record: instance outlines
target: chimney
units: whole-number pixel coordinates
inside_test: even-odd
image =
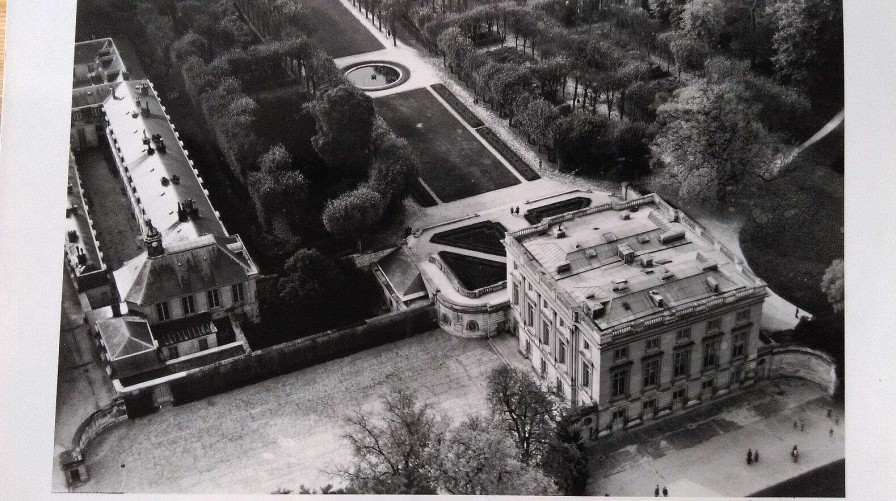
[[[73,230],[69,230],[67,233],[69,243],[73,243],[78,241],[78,236],[77,231]]]
[[[665,303],[664,299],[661,294],[654,290],[649,290],[648,294],[655,306],[660,308],[665,307]]]
[[[79,246],[75,249],[77,249],[77,255],[76,253],[77,262],[79,266],[86,266],[87,262],[87,256],[84,252],[82,248]]]
[[[110,300],[110,304],[112,311],[114,317],[120,317],[122,316],[120,304],[114,292]]]

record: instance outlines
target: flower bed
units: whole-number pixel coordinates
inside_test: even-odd
[[[450,107],[462,117],[469,125],[475,129],[484,125],[483,121],[452,93],[444,84],[439,83],[431,86],[434,91],[443,99],[448,103]]]

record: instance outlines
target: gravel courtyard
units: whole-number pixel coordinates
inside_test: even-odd
[[[297,489],[300,484],[316,487],[339,480],[326,473],[350,459],[350,449],[340,436],[346,429],[341,419],[353,409],[376,407],[380,396],[391,384],[415,391],[417,395],[457,421],[465,413],[486,412],[486,376],[502,361],[486,341],[459,339],[437,330],[187,405],[168,409],[147,417],[123,423],[100,436],[87,451],[89,473],[93,479],[79,491],[110,492],[243,493],[268,493],[279,487]]]

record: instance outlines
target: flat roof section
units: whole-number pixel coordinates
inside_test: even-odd
[[[759,280],[744,274],[740,268],[705,232],[700,234],[681,222],[680,218],[655,201],[659,198],[649,194],[637,203],[617,203],[584,210],[578,214],[548,220],[543,224],[518,233],[513,237],[574,301],[588,304],[591,309],[600,311],[595,322],[603,329],[646,317],[665,310],[740,289],[744,290],[765,285]]]
[[[92,222],[88,216],[87,207],[82,195],[81,183],[78,175],[74,156],[70,155],[68,171],[68,189],[66,213],[66,239],[65,244],[66,256],[77,275],[105,269],[96,239],[94,238]]]
[[[113,147],[127,169],[127,174],[138,198],[143,219],[150,219],[163,235],[163,245],[191,240],[203,235],[228,236],[227,232],[218,217],[191,163],[179,143],[178,138],[149,80],[121,82],[115,86],[115,94],[108,97],[104,103],[107,118],[117,143]],[[182,221],[178,214],[178,204],[182,204],[191,199],[199,215]],[[154,136],[161,139],[165,147],[163,152],[158,149],[158,143],[150,139]]]

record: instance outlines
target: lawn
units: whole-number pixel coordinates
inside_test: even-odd
[[[507,230],[504,226],[499,223],[491,221],[483,221],[474,224],[448,230],[433,235],[429,240],[433,243],[502,256],[506,256],[506,251],[501,242]]]
[[[823,274],[832,261],[844,257],[844,208],[843,177],[831,168],[832,163],[843,162],[843,125],[825,138],[806,150],[795,160],[791,169],[778,179],[767,183],[761,181],[753,196],[752,210],[740,235],[741,247],[750,266],[774,291],[787,300],[817,315],[829,313],[831,308],[820,286]]]
[[[298,0],[298,4],[302,6],[307,11],[308,23],[301,28],[332,57],[337,58],[379,50],[385,48],[353,14],[346,9],[338,0]]]
[[[406,139],[416,151],[421,162],[421,177],[442,202],[449,202],[518,184],[519,180],[425,88],[421,88],[380,98],[374,100],[377,111],[397,134]]]
[[[483,259],[476,257],[441,250],[438,254],[443,261],[454,273],[460,281],[462,286],[468,290],[472,291],[498,283],[507,279],[505,263]]]

